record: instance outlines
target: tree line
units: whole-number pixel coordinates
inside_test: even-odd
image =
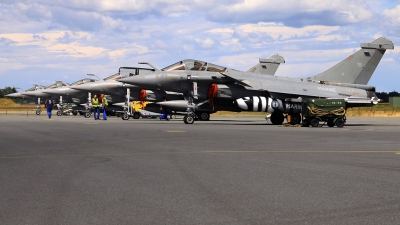
[[[392,97],[396,97],[400,96],[400,94],[398,92],[394,91],[390,92],[376,92],[377,97],[383,101],[380,102],[389,102],[389,98]]]
[[[28,101],[24,99],[18,99],[6,97],[6,95],[14,93],[18,92],[17,91],[15,87],[6,87],[2,89],[0,89],[0,98],[7,98],[11,99],[16,103],[23,104],[28,103]]]
[[[14,87],[5,87],[4,89],[0,89],[0,98],[5,98],[5,95],[17,92],[16,88]]]

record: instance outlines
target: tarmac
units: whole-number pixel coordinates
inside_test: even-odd
[[[191,125],[185,125],[181,119],[166,121],[156,119],[122,120],[113,116],[106,121],[78,116],[54,116],[50,120],[46,115],[36,116],[15,116],[0,116],[0,224],[260,224],[400,224],[400,118],[371,118],[349,117],[344,128],[282,127],[270,124],[261,116],[211,117],[211,121],[197,121]]]

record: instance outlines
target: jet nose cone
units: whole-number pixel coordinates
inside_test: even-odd
[[[23,95],[20,93],[13,93],[11,94],[4,95],[7,97],[18,98],[23,98]]]
[[[135,85],[135,86],[151,88],[156,88],[160,85],[157,84],[157,79],[156,75],[137,75],[139,76],[134,76],[126,78],[120,79],[117,81],[121,82]]]

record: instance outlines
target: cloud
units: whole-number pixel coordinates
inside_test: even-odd
[[[393,26],[399,26],[400,24],[400,5],[398,5],[394,8],[390,9],[386,9],[381,13],[390,20],[389,23],[390,24]]]
[[[237,1],[236,4],[221,4],[208,9],[207,16],[214,21],[229,23],[244,23],[273,22],[280,22],[286,25],[296,27],[311,25],[329,25],[329,26],[350,24],[368,20],[373,16],[373,12],[369,9],[366,1],[362,0],[347,1],[347,0],[322,1],[314,0],[287,0],[282,4],[274,0],[260,1],[244,0],[242,1]]]
[[[199,44],[200,44],[201,47],[205,49],[210,49],[214,47],[215,43],[215,41],[209,38],[204,39],[200,39],[196,38],[194,40]]]
[[[120,65],[131,66],[139,61],[149,61],[161,68],[184,58],[194,58],[246,70],[257,63],[259,58],[278,53],[287,58],[287,64],[277,71],[301,71],[301,74],[319,72],[319,65],[332,63],[342,59],[353,50],[358,48],[360,42],[369,42],[379,36],[386,36],[396,43],[400,41],[399,34],[399,8],[389,1],[363,0],[346,1],[342,0],[323,1],[311,0],[288,0],[283,3],[270,0],[228,0],[206,1],[194,0],[189,3],[183,0],[123,0],[119,1],[103,0],[17,0],[2,0],[0,4],[0,45],[2,49],[0,59],[10,59],[6,62],[0,60],[3,67],[0,73],[26,74],[43,73],[43,68],[53,68],[45,72],[55,72],[59,70],[67,70],[70,74],[69,78],[78,80],[79,76],[73,74],[98,73],[107,76],[116,72]],[[387,60],[386,64],[400,61],[397,48],[387,52],[394,61]],[[368,6],[371,1],[376,5],[381,4],[379,10]],[[316,65],[311,68],[300,68],[301,65],[307,66]]]
[[[13,41],[19,46],[31,46],[35,48],[39,48],[45,49],[50,53],[57,53],[62,54],[67,53],[71,57],[93,57],[100,54],[102,52],[106,50],[102,47],[89,46],[84,43],[79,43],[79,40],[91,39],[90,33],[80,32],[54,31],[48,31],[50,32],[35,34],[21,34],[17,33],[5,34],[0,34],[1,39],[5,38]]]
[[[190,2],[190,4],[183,0],[137,0],[133,1],[127,0],[116,1],[110,0],[58,0],[54,1],[38,0],[33,3],[27,0],[23,0],[18,3],[6,2],[7,5],[18,5],[20,9],[28,16],[38,18],[62,18],[71,14],[67,11],[75,11],[77,18],[73,18],[70,24],[79,25],[75,23],[76,19],[83,19],[81,26],[87,31],[88,27],[85,22],[91,17],[95,20],[99,15],[114,19],[128,17],[132,20],[140,20],[154,16],[181,17],[190,14],[196,14],[199,16],[204,16],[215,22],[222,23],[247,23],[270,22],[279,22],[288,26],[297,27],[312,25],[325,25],[330,26],[352,24],[368,20],[373,17],[374,13],[368,6],[367,0],[355,0],[351,1],[343,0],[322,1],[316,0],[286,0],[284,4],[271,0],[258,1],[252,0],[242,0],[230,1],[224,0],[208,2],[197,0]],[[96,16],[90,16],[90,14],[95,12],[99,14]],[[67,12],[60,11],[60,7]]]

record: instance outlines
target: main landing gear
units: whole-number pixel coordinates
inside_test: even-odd
[[[281,112],[273,112],[270,117],[269,120],[270,120],[272,124],[277,125],[282,125],[284,121],[285,117],[283,113]],[[289,113],[286,117],[287,121],[292,125],[299,124],[301,123],[301,117],[300,113]]]

